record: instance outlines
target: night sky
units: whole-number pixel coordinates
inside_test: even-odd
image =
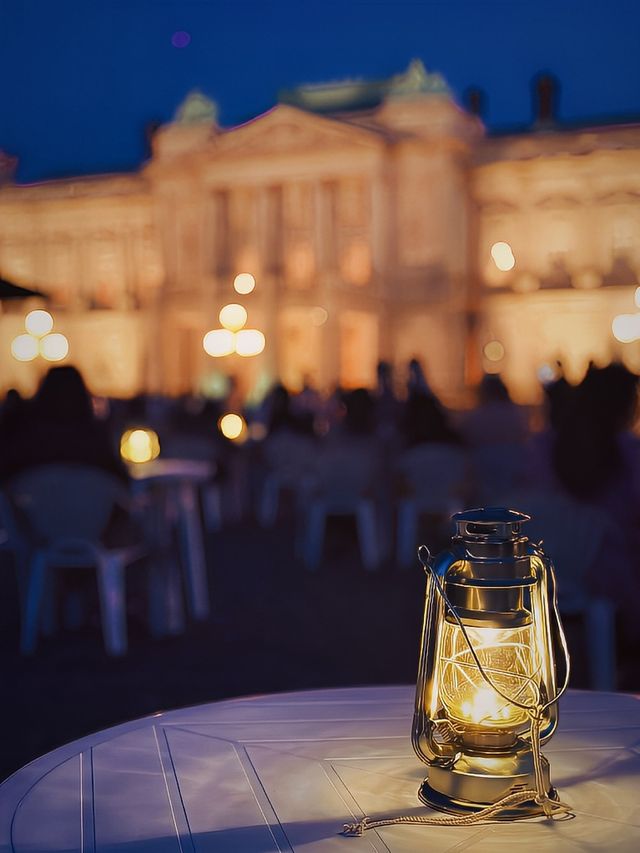
[[[20,158],[18,180],[29,181],[74,174],[135,169],[145,157],[144,127],[151,121],[168,121],[187,92],[196,87],[218,102],[221,124],[229,127],[273,106],[279,89],[306,82],[320,82],[354,77],[381,78],[403,71],[414,56],[422,59],[428,69],[442,72],[459,98],[469,85],[480,86],[487,93],[486,121],[492,129],[527,123],[531,119],[530,78],[541,69],[552,71],[561,79],[560,116],[569,120],[640,115],[640,0],[333,0],[14,0],[0,0],[0,148]]]

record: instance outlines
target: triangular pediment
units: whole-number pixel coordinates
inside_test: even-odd
[[[383,135],[341,120],[318,116],[288,105],[278,105],[268,112],[245,124],[222,133],[216,139],[216,150],[231,156],[271,155],[305,153],[314,150],[324,150],[328,148],[343,148],[351,146],[372,148],[379,147],[384,141]]]

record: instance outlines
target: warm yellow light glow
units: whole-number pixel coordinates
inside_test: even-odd
[[[328,317],[328,313],[326,309],[320,306],[315,306],[311,311],[311,321],[312,325],[317,326],[321,326],[327,322]]]
[[[495,362],[502,360],[504,356],[505,352],[503,344],[497,340],[492,340],[485,345],[483,349],[484,356],[490,361]]]
[[[120,445],[120,452],[123,459],[129,462],[136,463],[145,463],[151,461],[159,456],[160,450],[158,435],[152,430],[140,428],[137,428],[128,430],[122,435]]]
[[[25,362],[30,361],[37,357],[39,350],[38,340],[30,334],[22,334],[13,339],[11,346],[11,351],[12,355],[16,360]]]
[[[25,322],[25,327],[28,333],[37,337],[41,337],[48,334],[52,330],[54,321],[50,313],[44,310],[38,309],[30,312],[26,315]]]
[[[54,362],[61,361],[68,355],[69,349],[69,344],[67,339],[63,334],[57,333],[53,333],[45,336],[40,340],[40,353],[45,360]]]
[[[640,308],[640,287],[637,287],[635,291],[634,298],[635,305]]]
[[[232,332],[236,332],[244,327],[247,321],[247,310],[241,305],[234,302],[223,307],[219,314],[219,318],[220,322],[224,328]]]
[[[470,701],[462,701],[461,708],[462,715],[472,722],[478,724],[486,719],[497,720],[509,720],[511,717],[511,706],[494,691],[488,687],[483,688],[478,688],[472,696]]]
[[[246,430],[246,424],[244,420],[240,415],[233,413],[227,413],[219,419],[218,425],[221,432],[228,439],[237,441],[242,439]]]
[[[237,332],[235,343],[236,351],[238,355],[246,357],[258,355],[264,350],[266,342],[264,334],[261,331],[253,329],[246,329]]]
[[[441,641],[441,659],[440,698],[449,717],[458,722],[493,728],[517,727],[529,720],[526,711],[506,700],[485,682],[472,656],[462,633],[457,625],[445,621]],[[503,629],[472,627],[466,629],[480,662],[501,692],[523,704],[534,705],[539,697],[539,668],[532,624],[519,627]]]
[[[640,339],[640,313],[636,314],[622,314],[615,317],[612,322],[612,331],[615,338],[622,343],[629,343],[634,341]]]
[[[245,295],[251,293],[254,289],[256,284],[254,276],[249,273],[240,273],[235,277],[233,285],[235,290],[240,294]]]
[[[226,329],[216,329],[206,333],[203,339],[203,347],[206,353],[213,357],[220,357],[228,355],[235,351],[235,337],[234,333]]]
[[[498,269],[502,271],[508,271],[514,268],[515,264],[515,259],[510,245],[505,242],[495,242],[491,248],[491,255]]]

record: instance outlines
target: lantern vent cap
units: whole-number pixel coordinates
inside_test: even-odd
[[[468,510],[455,514],[452,519],[456,527],[456,536],[468,541],[482,541],[497,542],[518,539],[522,536],[521,530],[522,524],[530,520],[530,516],[515,510],[501,507],[488,507]]]

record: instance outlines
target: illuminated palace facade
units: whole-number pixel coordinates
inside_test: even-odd
[[[640,268],[640,124],[573,129],[543,128],[496,137],[487,136],[479,118],[456,105],[443,79],[414,61],[406,73],[379,83],[356,82],[299,88],[283,96],[276,108],[239,127],[223,130],[216,124],[213,105],[200,95],[190,95],[173,122],[156,131],[151,158],[138,173],[60,180],[24,187],[6,180],[0,189],[0,273],[7,279],[46,292],[56,325],[70,340],[69,360],[81,368],[95,393],[126,397],[143,391],[175,394],[208,389],[220,373],[235,374],[246,392],[277,378],[297,389],[306,375],[325,390],[338,382],[347,387],[374,384],[376,360],[386,358],[400,368],[414,355],[422,360],[434,389],[450,404],[460,404],[483,368],[501,372],[517,401],[532,402],[539,396],[538,370],[560,358],[570,379],[578,379],[591,359],[603,363],[617,357],[640,370],[640,344],[617,342],[610,329],[615,315],[635,312],[634,293]],[[265,352],[253,358],[210,358],[201,347],[204,333],[218,326],[218,312],[225,303],[238,301],[248,310],[248,325],[265,332]],[[40,358],[24,364],[11,359],[10,341],[21,332],[27,303],[4,308],[0,321],[2,385],[30,393],[47,366]],[[490,254],[495,242],[508,242],[516,262],[511,270],[499,271]],[[258,285],[250,295],[238,296],[232,286],[239,272],[252,272]]]

